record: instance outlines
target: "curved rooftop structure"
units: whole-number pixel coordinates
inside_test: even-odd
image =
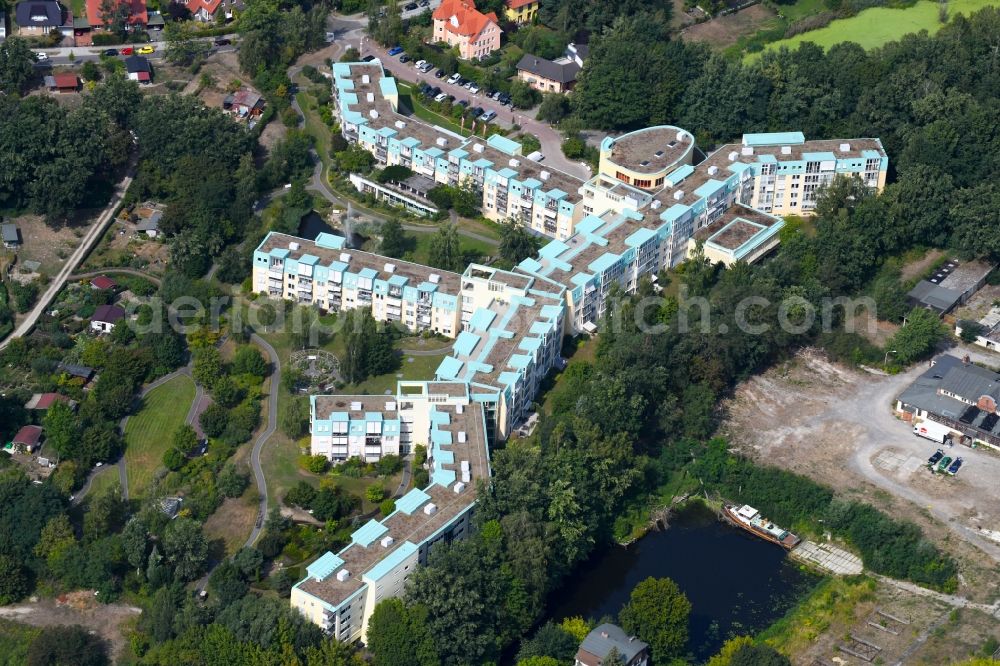
[[[695,142],[692,134],[678,127],[661,125],[635,131],[616,137],[607,137],[601,142],[600,173],[639,188],[650,190],[658,189],[663,186],[667,175],[680,167],[691,164]]]

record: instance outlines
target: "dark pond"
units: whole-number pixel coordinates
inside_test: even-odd
[[[779,546],[764,541],[719,521],[712,510],[698,502],[671,517],[670,529],[653,532],[627,548],[617,547],[593,557],[552,601],[552,618],[557,621],[565,617],[578,615],[596,620],[606,615],[614,617],[628,598],[635,585],[649,577],[669,577],[675,581],[691,602],[689,649],[699,662],[707,661],[729,637],[757,633],[782,616],[820,580],[817,576],[799,569]]]
[[[320,233],[327,233],[339,236],[345,236],[342,230],[331,226],[323,217],[314,211],[311,211],[301,219],[298,232],[299,237],[309,240],[315,240]],[[357,234],[352,233],[347,242],[347,246],[355,248],[362,245],[363,239]]]

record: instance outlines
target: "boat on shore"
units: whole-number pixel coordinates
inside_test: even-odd
[[[725,504],[723,508],[723,515],[731,523],[759,537],[783,547],[788,550],[795,548],[801,541],[799,537],[775,524],[761,515],[759,511],[748,505],[737,506],[739,505]]]

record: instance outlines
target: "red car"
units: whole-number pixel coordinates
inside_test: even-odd
[[[125,47],[120,50],[120,54],[124,56],[133,55],[134,51],[133,47]]]

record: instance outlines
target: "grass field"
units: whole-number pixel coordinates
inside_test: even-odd
[[[184,423],[195,396],[195,386],[192,379],[183,375],[179,375],[146,395],[141,409],[137,414],[129,418],[125,431],[126,449],[125,456],[130,497],[140,497],[151,483],[154,473],[162,464],[162,456],[170,445],[175,430]]]
[[[766,51],[784,46],[794,50],[800,43],[808,41],[826,48],[838,43],[849,41],[857,43],[867,50],[898,39],[907,34],[926,30],[933,35],[943,24],[939,21],[939,3],[934,0],[921,0],[916,5],[903,9],[893,9],[881,7],[868,9],[851,18],[833,21],[827,27],[768,44]],[[1000,6],[1000,0],[950,0],[947,5],[950,18],[960,13],[967,15],[986,6]],[[753,62],[760,54],[749,54],[746,59]]]

